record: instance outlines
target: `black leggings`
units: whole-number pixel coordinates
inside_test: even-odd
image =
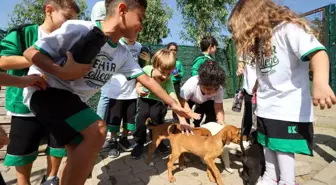
[[[180,89],[181,87],[180,82],[176,82],[175,84],[174,82],[174,86],[175,92],[178,98],[180,98]],[[177,114],[173,112],[173,118],[174,120],[178,120],[178,118]]]
[[[196,104],[195,111],[193,112],[200,114],[201,114],[201,118],[198,120],[194,120],[194,122],[193,122],[195,127],[200,127],[200,124],[205,114],[206,117],[205,122],[205,123],[212,122],[216,122],[217,120],[215,111],[214,106],[214,102],[213,100],[209,100],[201,104],[197,104],[189,100],[188,103],[190,108],[192,108],[192,106]],[[189,124],[190,124],[190,120],[187,120]]]
[[[138,110],[136,118],[136,131],[133,135],[138,139],[137,142],[139,144],[144,144],[146,141],[146,130],[147,128],[145,124],[147,119],[151,117],[151,123],[154,125],[159,125],[164,123],[164,119],[167,112],[167,105],[159,101],[145,98],[139,98],[138,101]]]
[[[253,118],[252,101],[252,95],[249,95],[244,89],[244,107],[243,124],[243,129],[244,127],[243,135],[248,136],[249,136],[252,126],[253,122]]]

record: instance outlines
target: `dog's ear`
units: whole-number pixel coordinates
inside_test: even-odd
[[[230,130],[227,130],[223,132],[222,139],[225,143],[225,145],[229,145],[231,141],[232,137],[232,134]]]

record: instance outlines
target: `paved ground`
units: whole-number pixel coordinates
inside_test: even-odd
[[[148,167],[144,162],[144,157],[139,160],[134,160],[129,157],[129,153],[122,153],[120,157],[116,159],[111,159],[106,156],[106,152],[102,152],[98,159],[93,171],[92,178],[88,179],[86,183],[88,185],[139,185],[168,185],[166,165],[167,159],[167,155],[156,154],[155,159],[156,167]],[[296,155],[296,180],[301,185],[336,185],[336,164],[335,160],[336,152],[336,131],[335,127],[330,128],[324,127],[327,124],[315,126],[315,134],[314,157]],[[205,166],[201,164],[197,158],[193,158],[191,162],[187,164],[187,169],[183,171],[175,171],[175,176],[177,180],[175,185],[207,185],[214,184],[209,182],[205,172]],[[236,170],[232,175],[223,170],[222,164],[220,160],[216,161],[218,168],[222,171],[222,177],[226,185],[241,185],[242,182],[238,174],[237,169],[240,168],[239,161],[236,156],[230,156],[233,162],[232,167]],[[40,156],[34,164],[31,180],[33,185],[38,185],[42,178],[46,168],[45,156]],[[231,124],[240,125],[241,114],[230,112],[230,106],[232,101],[229,100],[224,103],[226,112],[226,121]],[[16,184],[15,172],[15,168],[6,168],[0,164],[0,170],[4,177],[7,185]],[[336,115],[329,111],[324,122],[330,121],[327,125],[333,125]],[[318,111],[317,114],[326,115]]]

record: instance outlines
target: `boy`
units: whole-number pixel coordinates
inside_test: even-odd
[[[122,73],[130,79],[136,78],[136,79],[154,92],[175,111],[182,116],[191,117],[195,117],[192,112],[186,112],[178,103],[168,96],[160,86],[155,81],[144,75],[139,65],[135,63],[133,58],[129,51],[123,46],[117,43],[121,37],[134,38],[142,28],[141,22],[144,20],[144,15],[147,4],[146,0],[106,0],[106,5],[107,15],[106,20],[100,22],[82,21],[68,21],[63,24],[61,28],[55,31],[48,37],[41,39],[34,44],[34,46],[25,51],[24,56],[36,66],[32,66],[29,73],[45,73],[47,81],[50,87],[43,91],[35,91],[29,87],[25,89],[26,94],[25,101],[37,118],[44,121],[45,125],[50,129],[58,142],[65,144],[68,154],[67,163],[63,171],[61,181],[61,185],[83,185],[86,179],[93,167],[98,154],[105,140],[107,129],[106,124],[85,102],[96,93],[111,77],[115,73]],[[108,39],[107,43],[103,46],[92,62],[94,64],[81,64],[76,62],[73,58],[71,53],[67,51],[94,27],[98,27]],[[64,62],[65,53],[67,57],[67,61],[63,67],[59,66],[60,62]]]
[[[217,40],[214,37],[210,36],[207,36],[203,37],[200,43],[202,54],[196,57],[193,62],[192,71],[191,76],[194,76],[198,74],[198,71],[200,67],[206,60],[210,60],[214,61],[213,55],[217,52],[216,51],[218,44]]]
[[[6,108],[12,117],[11,121],[10,142],[7,149],[7,155],[5,156],[4,165],[9,166],[15,166],[17,173],[18,184],[23,185],[30,184],[30,177],[33,161],[37,158],[38,152],[38,147],[42,138],[46,135],[47,131],[46,127],[37,119],[23,103],[23,88],[11,87],[6,88]],[[44,22],[40,27],[36,24],[24,27],[21,34],[17,31],[13,31],[1,41],[1,49],[0,68],[7,69],[9,74],[16,76],[26,76],[31,63],[23,57],[23,49],[32,46],[36,40],[45,37],[63,24],[66,20],[76,18],[79,12],[79,7],[71,0],[64,1],[46,0],[44,3],[45,18]],[[47,159],[48,164],[47,173],[45,178],[43,184],[58,184],[58,180],[57,173],[63,157],[67,156],[64,146],[57,143],[52,135],[50,135],[46,152],[48,156]],[[24,41],[25,46],[21,46],[20,37],[24,36]]]
[[[145,88],[138,82],[136,89],[141,98],[138,99],[138,112],[136,120],[137,125],[136,131],[134,135],[137,139],[135,148],[133,149],[131,154],[131,158],[136,159],[140,158],[143,151],[144,145],[146,141],[146,122],[149,117],[151,119],[151,123],[155,125],[159,125],[164,123],[164,118],[167,112],[167,106],[154,94],[150,91]],[[155,53],[152,59],[153,65],[148,65],[143,68],[145,73],[161,85],[162,88],[174,99],[178,102],[178,99],[176,95],[171,77],[171,74],[174,69],[176,65],[176,57],[175,53],[165,49],[161,49]],[[169,152],[168,148],[161,142],[158,148],[161,153],[165,153]],[[180,124],[184,125],[188,125],[184,118],[178,117]]]

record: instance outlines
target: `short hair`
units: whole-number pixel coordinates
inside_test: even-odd
[[[76,2],[73,0],[45,0],[43,6],[44,11],[47,5],[56,5],[57,8],[63,9],[68,8],[73,10],[78,14],[80,13],[80,9]]]
[[[110,16],[114,14],[114,9],[119,3],[124,2],[128,7],[131,10],[135,8],[140,7],[144,8],[146,11],[147,5],[147,0],[105,0],[105,5],[106,11],[108,16]]]
[[[178,50],[178,46],[177,43],[173,42],[169,42],[171,43],[168,43],[167,48],[168,50],[171,46],[175,46],[177,51]]]
[[[166,49],[161,49],[157,51],[152,58],[152,62],[153,68],[167,70],[172,70],[175,68],[176,64],[176,57],[175,53],[170,51]]]
[[[214,37],[210,36],[206,36],[204,37],[203,37],[200,43],[200,45],[202,52],[207,51],[209,47],[216,46],[218,46],[218,42],[217,41]]]
[[[223,69],[215,62],[210,60],[206,60],[200,67],[198,72],[199,80],[199,85],[209,86],[214,87],[224,86],[225,80],[225,73]]]

